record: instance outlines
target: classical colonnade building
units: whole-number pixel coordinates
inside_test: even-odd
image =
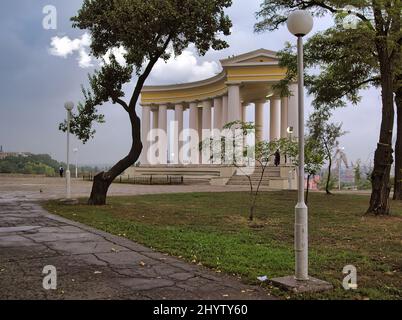
[[[130,176],[153,175],[177,175],[194,178],[202,177],[212,184],[249,184],[240,175],[237,169],[230,165],[216,164],[208,158],[201,157],[198,147],[199,140],[193,142],[193,137],[189,138],[189,132],[195,132],[197,137],[204,140],[205,132],[220,130],[225,124],[238,120],[256,123],[255,141],[264,140],[264,128],[269,140],[287,137],[292,134],[295,139],[298,131],[297,84],[293,84],[289,87],[290,97],[281,97],[274,87],[286,76],[286,69],[279,66],[279,61],[275,52],[263,48],[255,51],[221,60],[222,71],[214,77],[200,81],[188,83],[158,86],[143,86],[140,103],[142,116],[141,130],[143,149],[140,159],[140,166],[131,167],[125,174]],[[276,189],[296,188],[296,179],[293,166],[283,160],[280,167],[271,166],[266,174],[268,177],[264,184]],[[167,133],[173,122],[175,134]],[[188,146],[189,139],[194,146],[187,149],[183,145]],[[269,112],[264,112],[265,107],[269,104]],[[255,119],[250,119],[250,114],[254,114]],[[198,153],[196,160],[192,155]]]
[[[150,164],[149,154],[151,143],[150,131],[157,129],[167,132],[168,128],[167,110],[174,110],[174,116],[179,134],[174,136],[174,143],[176,152],[171,163],[178,164],[183,164],[185,157],[182,153],[183,137],[179,135],[184,129],[184,114],[188,111],[188,129],[192,129],[199,133],[200,138],[203,130],[221,129],[226,123],[238,120],[246,121],[246,112],[250,105],[254,107],[256,131],[255,139],[260,142],[263,138],[263,127],[269,128],[269,139],[271,140],[288,137],[289,132],[297,133],[297,83],[290,86],[291,96],[287,97],[280,97],[279,93],[274,90],[274,85],[285,77],[286,69],[280,67],[278,59],[275,52],[263,49],[221,60],[222,71],[217,75],[209,79],[190,83],[159,86],[144,86],[141,95],[142,121],[142,139],[144,147],[141,158],[141,165],[145,166]],[[158,164],[163,165],[168,163],[168,141],[160,141]],[[264,118],[263,110],[265,103],[269,103],[269,117]]]

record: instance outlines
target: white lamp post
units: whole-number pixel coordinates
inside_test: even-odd
[[[78,148],[74,148],[73,151],[75,155],[75,177],[77,180],[78,176]]]
[[[70,131],[71,111],[73,110],[74,106],[73,102],[67,102],[64,106],[67,112],[67,160],[66,181],[66,197],[67,199],[71,199],[71,182],[70,163],[69,151],[70,143],[69,141]]]
[[[291,13],[287,20],[287,25],[290,32],[297,37],[298,51],[297,49],[298,67],[298,137],[299,159],[298,182],[298,202],[295,208],[295,275],[280,278],[272,279],[273,283],[286,288],[297,292],[320,291],[328,290],[332,289],[332,285],[324,281],[308,276],[308,209],[304,200],[304,112],[304,76],[303,53],[303,43],[302,38],[312,30],[313,26],[313,19],[309,12],[301,10],[296,10]]]
[[[305,175],[304,168],[305,163],[304,158],[304,73],[303,50],[303,36],[307,35],[313,28],[313,18],[309,12],[301,10],[296,10],[289,15],[287,22],[287,26],[290,32],[297,37],[298,76],[298,129],[299,153],[298,202],[295,209],[295,256],[296,260],[295,271],[295,278],[298,280],[309,280],[308,271],[308,209],[304,200],[304,179]]]

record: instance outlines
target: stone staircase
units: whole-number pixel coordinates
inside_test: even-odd
[[[248,169],[246,168],[237,169],[231,166],[207,165],[188,165],[182,166],[172,165],[164,166],[152,166],[132,167],[126,170],[121,179],[148,177],[153,177],[162,179],[168,177],[182,177],[184,184],[209,184],[219,186],[230,185],[245,186],[249,186],[249,179],[241,173]],[[277,167],[273,166],[268,166],[265,170],[261,185],[276,190],[290,189],[295,189],[297,181],[294,172],[294,167],[289,165],[282,165]],[[256,166],[255,168],[249,169],[253,185],[257,187],[262,171],[262,166]],[[292,171],[290,185],[289,182],[289,172]]]
[[[125,171],[122,178],[132,177],[147,177],[151,176],[159,179],[167,176],[176,177],[182,177],[184,184],[199,185],[197,184],[206,185],[211,184],[211,180],[222,178],[222,176],[228,179],[232,175],[234,171],[232,167],[225,168],[221,166],[205,165],[200,165],[196,166],[188,165],[183,166],[177,165],[167,165],[163,166],[152,166],[132,167]]]
[[[281,177],[281,167],[269,166],[265,170],[261,182],[261,186],[270,187],[274,187],[272,182],[280,180],[287,180],[287,178]],[[244,169],[237,169],[235,174],[228,181],[227,185],[245,185],[249,186],[249,179],[243,174],[247,171]],[[253,186],[257,186],[261,178],[263,168],[260,166],[256,166],[253,171],[250,176],[253,184]]]

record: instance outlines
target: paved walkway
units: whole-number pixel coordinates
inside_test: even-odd
[[[41,185],[42,193],[38,188],[39,181],[35,179],[20,180],[0,178],[0,299],[271,299],[266,291],[258,287],[244,285],[236,278],[218,274],[204,268],[186,263],[180,260],[157,252],[133,242],[48,213],[34,199],[56,198],[60,187],[60,182]],[[48,265],[55,266],[57,271],[57,290],[43,290],[43,268]],[[141,191],[136,185],[137,188],[114,190],[115,194],[130,194],[151,193],[153,189],[148,187]],[[165,192],[179,192],[180,188],[172,188],[166,187]],[[163,192],[162,187],[154,187],[154,193]],[[195,187],[203,192],[203,186]]]

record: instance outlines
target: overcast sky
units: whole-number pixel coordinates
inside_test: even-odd
[[[0,143],[6,151],[27,151],[35,153],[48,153],[58,160],[65,160],[65,135],[58,131],[58,124],[65,117],[64,102],[70,100],[77,102],[81,99],[80,84],[87,84],[87,74],[93,71],[99,64],[88,56],[88,45],[90,41],[84,31],[72,28],[69,18],[74,15],[82,4],[82,0],[37,0],[33,1],[19,0],[2,0],[2,9],[0,13],[0,71],[1,102],[0,107]],[[258,10],[261,0],[234,0],[233,6],[227,11],[233,22],[232,34],[227,40],[231,47],[220,52],[210,51],[200,59],[190,47],[182,56],[165,63],[158,63],[148,80],[147,84],[159,84],[178,83],[203,79],[214,75],[220,68],[218,61],[230,55],[236,55],[261,48],[276,50],[282,49],[286,41],[296,42],[284,26],[279,31],[258,35],[252,32],[255,19],[254,13]],[[335,112],[333,121],[343,122],[344,130],[349,132],[341,141],[350,160],[354,161],[359,158],[367,164],[371,159],[378,139],[381,115],[380,104],[380,94],[375,88],[362,92],[363,98],[359,106],[349,106]],[[106,123],[96,127],[96,137],[85,145],[74,139],[71,146],[79,148],[79,158],[81,163],[90,164],[111,164],[118,160],[128,152],[130,144],[130,130],[127,116],[120,106],[106,105],[100,110],[106,115]],[[57,10],[57,30],[44,30],[42,23],[44,17],[43,8],[47,5],[53,5]],[[317,21],[313,32],[321,30],[332,24],[332,17],[326,17]],[[306,96],[306,116],[311,112],[310,103],[311,99]],[[247,116],[251,119],[253,115],[251,110]],[[129,92],[132,85],[127,88]]]

